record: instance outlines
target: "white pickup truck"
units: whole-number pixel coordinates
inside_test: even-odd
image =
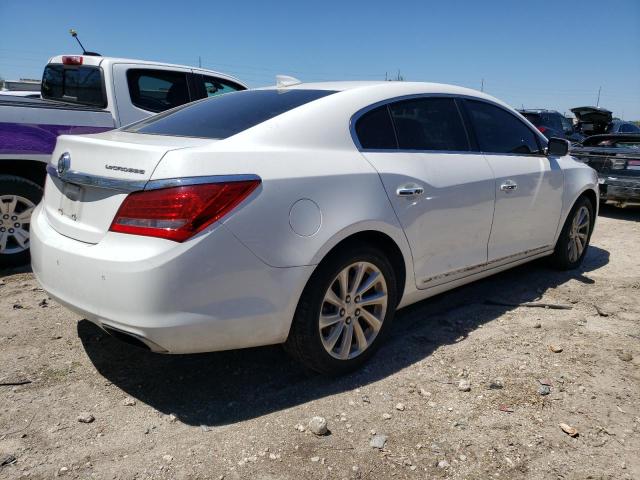
[[[146,61],[87,55],[60,55],[50,59],[44,70],[40,98],[18,97],[0,94],[0,268],[26,263],[29,258],[29,224],[31,211],[42,197],[47,163],[59,135],[93,133],[116,128],[192,101],[233,91],[247,89],[246,85],[234,77],[205,69]]]

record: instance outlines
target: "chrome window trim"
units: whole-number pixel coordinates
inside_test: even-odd
[[[151,180],[143,180],[139,181],[135,180],[119,179],[95,175],[74,171],[68,171],[58,175],[57,169],[50,164],[47,167],[47,171],[50,176],[61,180],[61,181],[78,185],[113,190],[128,193],[145,190],[152,190],[182,186],[216,183],[247,181],[261,181],[260,177],[254,174],[238,174],[185,177]]]
[[[526,154],[512,153],[486,152],[479,150],[458,150],[454,151],[442,150],[394,149],[371,149],[363,148],[359,140],[355,129],[357,121],[365,114],[374,109],[384,105],[389,105],[396,102],[421,98],[436,98],[441,97],[466,100],[467,99],[483,102],[497,107],[512,115],[534,134],[534,136],[540,140],[543,150],[546,150],[545,146],[547,141],[545,137],[536,130],[532,129],[511,111],[499,103],[486,99],[470,95],[443,93],[424,93],[418,94],[403,95],[379,101],[361,109],[354,113],[350,119],[349,129],[352,140],[358,151],[369,153],[423,153],[446,154],[473,154],[496,155],[519,156],[547,156],[542,152]],[[472,145],[467,123],[469,121],[463,113],[459,111],[471,147]],[[457,104],[456,102],[456,107],[460,110]]]

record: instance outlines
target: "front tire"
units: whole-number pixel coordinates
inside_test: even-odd
[[[594,216],[594,207],[591,201],[587,198],[583,196],[578,199],[574,205],[566,220],[555,247],[554,253],[551,258],[552,264],[557,268],[563,270],[569,270],[578,268],[581,264],[587,251],[595,219]]]
[[[0,175],[0,268],[19,266],[29,262],[30,217],[33,210],[42,198],[43,190],[38,184],[21,177],[6,175]]]
[[[284,348],[295,358],[308,368],[322,374],[337,375],[356,369],[372,356],[386,337],[393,319],[398,300],[396,274],[389,260],[380,250],[371,246],[360,246],[353,244],[325,259],[312,275],[300,298],[294,317],[290,333]]]

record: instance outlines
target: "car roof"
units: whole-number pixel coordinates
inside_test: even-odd
[[[340,92],[352,92],[367,93],[384,98],[392,98],[406,95],[427,94],[436,94],[455,95],[475,97],[489,100],[502,105],[506,105],[502,101],[482,92],[468,88],[454,85],[440,83],[426,82],[391,81],[334,81],[330,82],[319,82],[299,83],[287,86],[267,86],[260,89],[294,90],[324,90]]]
[[[517,110],[521,113],[530,113],[534,114],[547,113],[556,113],[560,115],[562,115],[557,110],[543,109],[519,109]]]

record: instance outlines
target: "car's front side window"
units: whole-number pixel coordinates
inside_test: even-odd
[[[540,147],[533,131],[514,115],[504,109],[486,102],[473,100],[466,100],[466,106],[474,128],[481,151],[489,153],[520,154],[535,154],[540,153]]]
[[[399,148],[403,150],[451,151],[470,151],[467,134],[461,117],[454,99],[449,97],[425,97],[399,101],[391,104],[389,108],[397,136]]]

